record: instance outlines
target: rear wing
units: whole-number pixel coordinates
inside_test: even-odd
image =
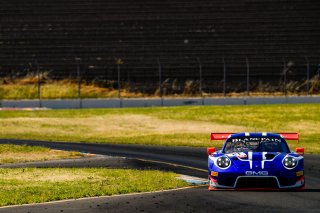
[[[223,140],[227,139],[230,135],[235,134],[237,133],[211,133],[211,140]],[[285,139],[288,140],[297,140],[299,143],[299,133],[276,133],[280,135]]]
[[[284,139],[289,140],[295,140],[299,141],[299,133],[277,133],[280,134]]]
[[[224,140],[226,139],[231,135],[236,133],[211,133],[211,140]]]

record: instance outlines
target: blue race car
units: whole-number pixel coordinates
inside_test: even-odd
[[[305,184],[304,171],[304,148],[296,148],[296,152],[291,152],[287,144],[286,140],[299,140],[299,133],[281,133],[277,134],[271,133],[211,133],[211,140],[226,140],[221,150],[217,151],[212,147],[207,149],[208,155],[209,190],[226,189],[288,189],[304,189]]]

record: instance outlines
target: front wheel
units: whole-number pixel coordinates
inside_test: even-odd
[[[210,175],[208,178],[208,188],[211,192],[212,191],[217,189],[216,186],[215,182],[210,178]]]

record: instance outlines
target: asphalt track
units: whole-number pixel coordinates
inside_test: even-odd
[[[219,191],[209,192],[206,187],[200,187],[190,188],[172,191],[134,194],[130,195],[105,197],[64,201],[41,204],[19,206],[4,208],[0,208],[0,212],[10,212],[14,213],[25,212],[120,212],[213,212],[217,211],[230,212],[311,212],[320,212],[320,155],[305,155],[306,190],[301,192],[287,191]],[[79,151],[112,156],[120,156],[135,159],[130,161],[127,167],[150,168],[157,168],[165,170],[172,170],[179,173],[201,177],[206,177],[207,159],[205,148],[171,147],[161,147],[137,145],[85,144],[87,143],[62,143],[31,141],[5,140],[0,140],[0,143],[25,144],[32,145],[41,145],[52,148],[66,150],[75,150]]]

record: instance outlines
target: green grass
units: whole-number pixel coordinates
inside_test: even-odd
[[[171,172],[147,171],[125,169],[83,168],[34,168],[18,169],[0,169],[0,206],[21,204],[36,203],[58,200],[97,196],[123,194],[137,192],[143,192],[177,188],[187,186],[187,183],[176,179],[177,175]]]
[[[295,142],[289,142],[292,149],[298,146],[306,147],[306,153],[320,153],[320,104],[291,104],[289,105],[262,105],[240,106],[205,106],[183,107],[167,107],[116,109],[94,109],[72,110],[24,111],[0,111],[0,133],[2,138],[30,139],[56,141],[93,142],[110,143],[126,143],[177,146],[198,146],[202,147],[211,146],[221,147],[222,141],[210,141],[210,132],[291,132],[300,132],[300,145]]]
[[[0,144],[0,164],[11,163],[18,163],[25,162],[38,161],[53,160],[58,159],[73,158],[77,158],[83,156],[81,153],[77,152],[72,152],[57,150],[53,150],[48,148],[36,146],[18,145],[4,144]]]
[[[50,149],[45,147],[36,146],[18,145],[5,144],[1,144],[0,147],[0,155],[3,154],[10,152],[13,153],[21,153],[21,152],[25,153],[42,152],[46,152],[50,151]]]

